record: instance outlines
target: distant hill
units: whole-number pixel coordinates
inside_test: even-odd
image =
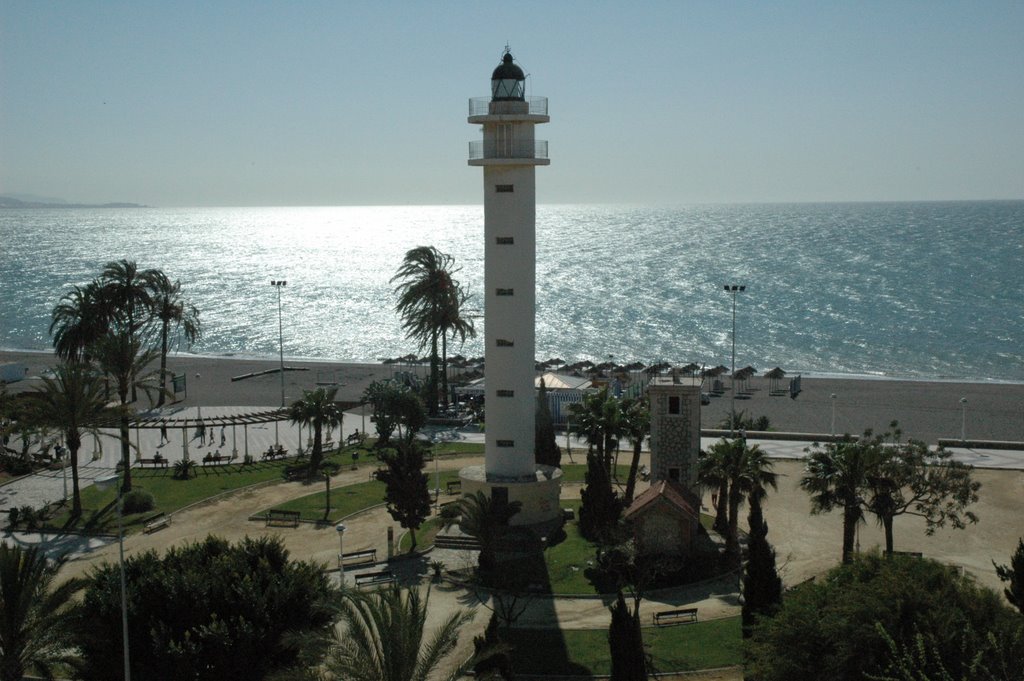
[[[147,207],[141,204],[129,203],[80,204],[78,203],[69,203],[54,199],[26,199],[9,196],[0,195],[0,208],[16,209],[41,208],[53,209],[58,208],[139,208]]]

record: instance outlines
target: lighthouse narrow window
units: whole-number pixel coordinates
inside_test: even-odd
[[[498,193],[514,193],[514,185],[508,184],[499,184],[495,186],[495,191]]]
[[[496,237],[496,245],[514,245],[514,238],[510,236],[506,237]]]
[[[514,447],[514,440],[497,440],[495,444],[499,447]]]
[[[496,288],[496,296],[514,296],[514,289],[510,288]]]
[[[512,124],[500,124],[496,126],[495,134],[496,150],[496,156],[499,158],[513,158],[512,150],[513,146],[512,135]]]
[[[680,397],[676,395],[677,396],[669,396],[668,401],[668,413],[671,415],[679,415],[681,412],[681,404]]]
[[[514,397],[514,390],[504,389],[500,389],[496,391],[497,397]]]
[[[514,347],[514,342],[510,340],[498,338],[496,342],[497,347]]]

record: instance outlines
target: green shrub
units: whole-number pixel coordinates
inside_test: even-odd
[[[20,508],[20,515],[21,521],[27,530],[35,530],[41,518],[39,513],[31,506],[25,505]]]
[[[178,460],[174,466],[174,479],[186,480],[196,475],[196,465],[194,461],[190,460]]]
[[[9,528],[14,529],[16,528],[21,519],[20,510],[18,507],[11,507],[8,512],[9,520]]]
[[[154,496],[146,490],[137,488],[131,490],[124,496],[123,501],[124,513],[139,513],[149,511],[153,509],[155,505]]]

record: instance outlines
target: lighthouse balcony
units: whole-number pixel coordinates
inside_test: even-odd
[[[546,123],[548,116],[548,97],[527,97],[521,100],[494,101],[489,97],[476,97],[469,99],[469,110],[468,114],[470,118],[483,117],[494,115],[531,116],[543,117]],[[478,122],[471,119],[471,123]]]
[[[498,164],[517,165],[547,165],[551,162],[548,157],[548,142],[544,140],[532,140],[495,142],[482,140],[469,142],[469,165],[494,165]]]

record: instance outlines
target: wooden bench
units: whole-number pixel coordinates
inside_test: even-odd
[[[382,570],[384,571],[360,573],[355,576],[355,582],[357,587],[394,583],[396,582],[396,578],[390,570]]]
[[[453,494],[456,492],[461,492],[461,480],[451,480],[446,483],[446,490],[449,495]]]
[[[364,437],[362,433],[357,431],[346,437],[346,445],[357,444],[362,444]]]
[[[234,458],[233,455],[208,455],[203,458],[202,465],[223,465],[229,463]]]
[[[913,557],[920,559],[924,557],[922,552],[895,551],[892,551],[892,555],[899,556]]]
[[[288,450],[280,447],[269,449],[262,454],[261,460],[273,460],[286,457],[288,453]]]
[[[171,517],[165,513],[161,513],[148,520],[144,528],[144,533],[148,534],[169,525],[171,522]]]
[[[287,524],[293,527],[298,527],[300,522],[301,514],[299,511],[293,511],[276,509],[272,509],[267,512],[266,521],[266,526],[282,524]]]
[[[164,458],[140,458],[138,461],[140,467],[144,467],[148,465],[155,467],[167,468],[169,465],[169,461]]]
[[[376,563],[376,548],[361,550],[342,554],[342,561],[345,566],[356,565],[372,564]]]
[[[658,626],[682,623],[696,623],[698,608],[684,608],[672,610],[661,611],[654,614],[654,624]]]

